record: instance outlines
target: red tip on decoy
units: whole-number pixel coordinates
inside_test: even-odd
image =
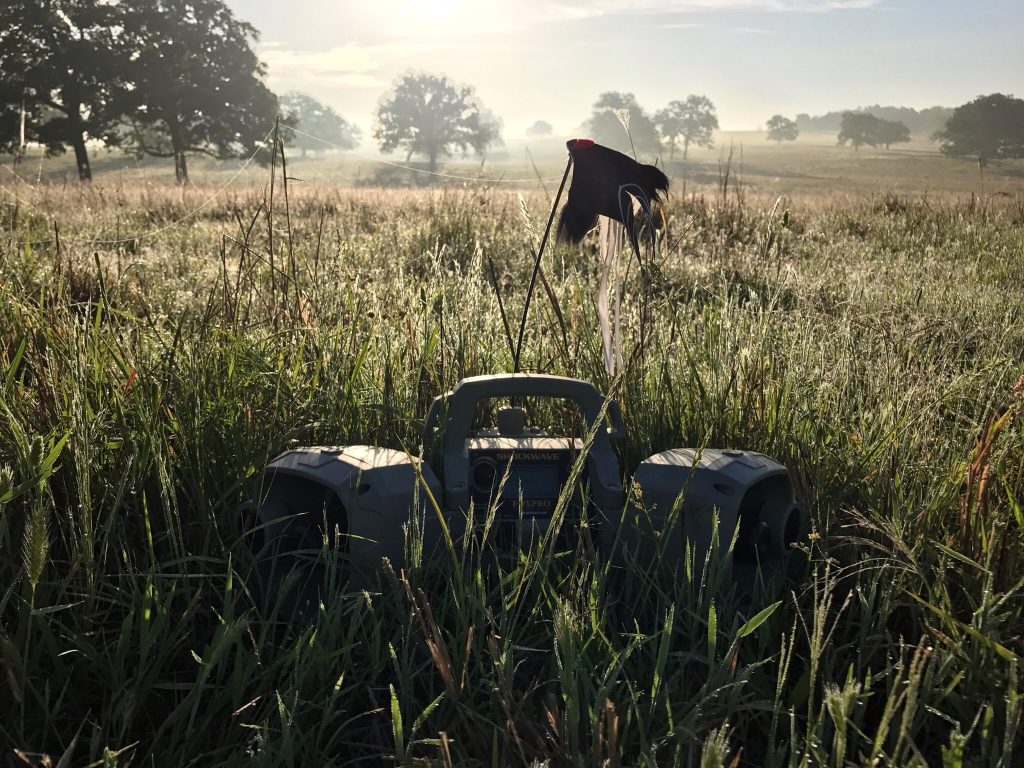
[[[585,149],[593,146],[595,143],[592,139],[584,138],[578,138],[567,141],[567,148],[571,151]]]

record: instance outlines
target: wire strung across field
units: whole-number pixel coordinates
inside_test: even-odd
[[[112,239],[82,238],[59,238],[66,243],[89,243],[95,245],[115,245],[149,238],[181,225],[198,214],[224,193],[252,163],[278,129],[276,126],[271,128],[252,154],[238,169],[231,178],[198,206],[175,221],[152,230],[129,236]],[[501,178],[464,176],[428,170],[362,154],[342,147],[334,143],[290,126],[288,130],[360,159],[427,175],[472,183],[527,183],[540,182],[560,178],[555,176],[509,179]],[[4,185],[0,189],[24,206],[43,212],[39,207],[25,200]],[[16,172],[11,166],[3,165],[1,167],[27,186],[35,187]],[[30,245],[44,245],[55,242],[57,238],[49,238],[41,240],[30,241]]]
[[[294,127],[287,128],[294,133],[322,143],[343,153],[369,161],[428,175],[462,181],[481,183],[530,183],[539,181],[558,180],[561,175],[547,176],[536,176],[528,178],[476,177],[452,174],[419,168],[362,154],[308,133]]]
[[[230,179],[198,206],[176,220],[152,230],[127,237],[112,239],[78,238],[61,238],[62,242],[84,242],[99,245],[114,245],[149,238],[181,225],[198,214],[220,196],[228,187],[232,185],[245,170],[254,160],[270,139],[275,129],[271,129],[266,135],[249,158],[244,162]],[[56,238],[50,238],[45,240],[33,241],[32,245],[40,245],[54,242]],[[1,166],[24,183],[28,183],[8,166]],[[26,202],[14,195],[20,202]]]

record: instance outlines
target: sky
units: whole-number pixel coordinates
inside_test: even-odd
[[[476,88],[478,100],[504,120],[504,138],[520,138],[536,119],[552,122],[556,135],[572,135],[586,118],[601,91],[631,91],[649,114],[692,93],[706,94],[715,103],[723,130],[756,130],[773,114],[796,115],[878,104],[915,107],[959,105],[983,93],[1002,92],[1024,97],[1024,0],[613,0],[518,0],[227,0],[239,17],[253,24],[262,34],[256,50],[269,68],[268,80],[274,91],[301,90],[323,101],[362,128],[369,145],[376,105],[398,76],[410,71],[440,73]]]

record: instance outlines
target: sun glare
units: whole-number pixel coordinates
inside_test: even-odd
[[[431,18],[449,18],[455,15],[460,9],[463,4],[462,0],[412,0],[412,6],[417,13],[423,16]]]

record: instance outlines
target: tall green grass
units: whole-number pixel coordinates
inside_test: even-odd
[[[667,447],[712,445],[762,450],[790,466],[812,523],[805,572],[781,594],[760,594],[745,614],[730,602],[716,555],[702,577],[668,574],[656,562],[619,572],[584,549],[561,554],[543,546],[497,561],[481,533],[441,557],[383,569],[379,591],[346,592],[341,575],[308,626],[256,611],[247,581],[249,560],[233,512],[252,470],[291,445],[372,443],[415,450],[428,401],[464,376],[512,369],[487,260],[493,262],[506,309],[518,313],[529,274],[531,236],[517,198],[491,190],[305,191],[275,200],[273,260],[263,191],[234,192],[187,225],[120,246],[88,243],[170,222],[192,207],[174,193],[130,188],[39,192],[28,207],[0,206],[0,666],[0,743],[6,761],[70,765],[343,764],[354,761],[439,764],[878,766],[1022,765],[1020,656],[1024,655],[1024,431],[1023,203],[863,197],[841,205],[756,207],[728,195],[674,201],[651,275],[652,336],[620,382],[605,375],[593,301],[599,269],[593,249],[556,247],[544,267],[559,311],[539,292],[526,341],[525,368],[588,378],[620,397],[632,434],[619,448],[624,469]],[[637,345],[639,277],[626,277],[626,357]],[[546,200],[527,198],[534,221],[544,216]]]

